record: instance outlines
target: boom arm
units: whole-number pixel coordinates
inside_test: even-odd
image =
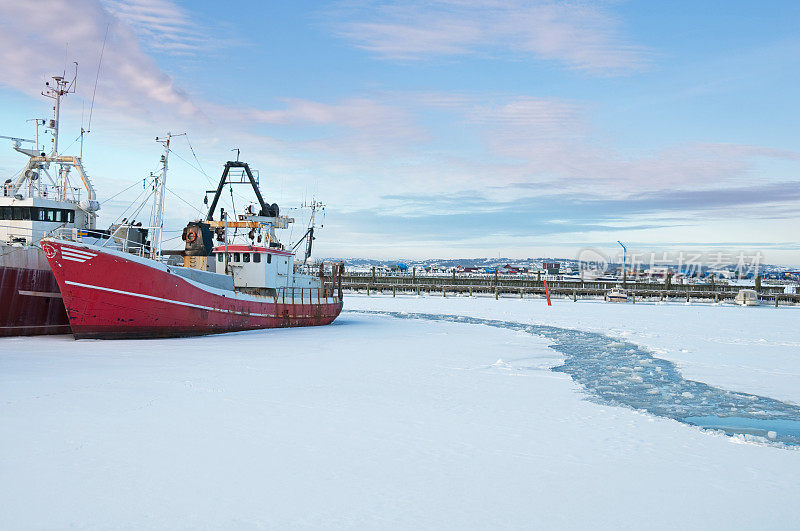
[[[255,193],[261,207],[260,216],[268,216],[269,207],[265,202],[262,196],[255,180],[247,163],[236,161],[227,161],[224,170],[206,218],[209,221],[213,220],[214,213],[224,187],[227,182],[228,175],[231,168],[243,168]]]

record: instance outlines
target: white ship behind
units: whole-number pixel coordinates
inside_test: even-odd
[[[76,229],[90,237],[95,229],[97,213],[100,207],[94,188],[83,166],[81,156],[59,154],[59,132],[62,97],[74,91],[75,79],[68,81],[62,76],[54,76],[42,94],[54,101],[52,119],[35,119],[36,131],[35,140],[5,136],[1,137],[12,141],[14,150],[28,157],[27,163],[16,176],[4,179],[0,193],[0,336],[69,333],[70,329],[59,290],[46,259],[37,245],[42,238],[59,228]],[[47,151],[39,142],[40,127],[43,134],[50,137],[51,145]],[[85,132],[81,129],[81,141]]]

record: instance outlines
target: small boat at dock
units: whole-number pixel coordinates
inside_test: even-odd
[[[607,298],[608,302],[628,302],[628,295],[626,291],[618,287],[614,288],[607,293]]]
[[[734,298],[734,302],[742,306],[756,306],[760,305],[760,301],[757,290],[752,289],[741,289]]]

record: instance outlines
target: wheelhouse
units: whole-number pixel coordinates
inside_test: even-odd
[[[72,228],[89,229],[93,228],[92,220],[89,214],[80,209],[78,205],[65,201],[58,201],[35,197],[6,197],[0,196],[0,241],[34,243],[55,229],[62,228]]]
[[[218,246],[212,250],[214,269],[215,273],[232,274],[236,286],[247,288],[280,287],[290,287],[294,265],[293,254],[284,250],[259,246],[237,245],[228,245],[227,250],[227,256],[225,246]]]

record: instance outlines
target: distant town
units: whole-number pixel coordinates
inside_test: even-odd
[[[366,272],[374,269],[376,273],[417,274],[455,274],[460,275],[489,274],[531,276],[556,276],[567,279],[571,278],[587,280],[613,280],[622,279],[623,275],[628,279],[663,279],[670,275],[677,280],[684,278],[691,279],[741,280],[752,279],[758,276],[765,280],[786,281],[800,281],[800,268],[740,261],[736,263],[705,263],[688,261],[684,263],[629,263],[623,268],[622,262],[602,264],[563,258],[532,258],[520,259],[498,258],[431,259],[419,260],[378,260],[362,258],[349,258],[344,260],[346,267],[352,272]]]

